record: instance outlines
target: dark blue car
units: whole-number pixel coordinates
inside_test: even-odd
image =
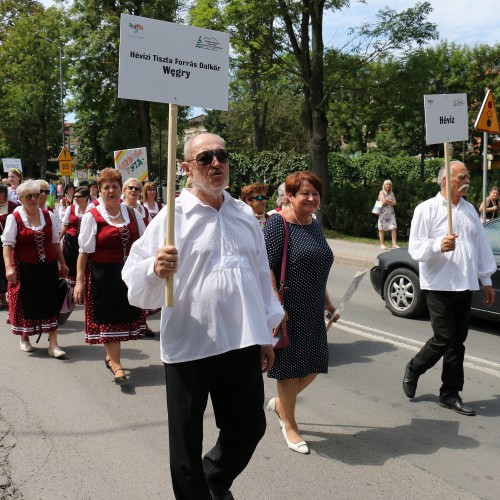
[[[427,306],[419,285],[419,270],[418,263],[410,257],[406,248],[400,248],[379,254],[375,263],[370,272],[370,277],[373,288],[385,301],[387,307],[393,315],[408,318],[412,318],[420,316],[427,312]],[[486,222],[483,226],[490,242],[497,265],[497,270],[492,277],[493,286],[497,297],[493,307],[487,307],[482,303],[483,295],[482,288],[473,293],[472,306],[472,315],[495,321],[500,321],[500,218]]]

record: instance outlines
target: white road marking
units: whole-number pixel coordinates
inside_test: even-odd
[[[334,325],[334,329],[338,328],[349,333],[374,340],[386,342],[391,344],[397,347],[401,347],[416,352],[418,352],[424,344],[423,342],[397,335],[375,328],[370,327],[344,320],[340,320]],[[465,354],[464,366],[495,376],[500,378],[500,364]]]

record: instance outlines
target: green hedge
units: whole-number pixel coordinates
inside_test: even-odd
[[[385,179],[390,179],[393,183],[393,189],[398,202],[395,209],[399,235],[404,239],[408,236],[414,209],[420,202],[433,196],[440,190],[436,182],[439,170],[443,164],[443,158],[424,160],[424,181],[421,180],[421,163],[419,158],[402,156],[392,158],[376,153],[370,153],[354,159],[338,153],[331,153],[328,158],[329,174],[331,185],[331,199],[322,201],[322,212],[329,227],[345,234],[362,237],[375,237],[377,233],[377,217],[370,213]],[[249,158],[243,155],[231,155],[231,193],[238,197],[242,186],[254,182],[265,182],[270,185],[268,208],[274,208],[277,186],[291,173],[298,170],[310,169],[309,156],[290,152],[260,152]],[[482,199],[482,172],[473,172],[468,199],[477,209]],[[500,171],[489,171],[488,176],[488,190],[494,185],[500,186]]]

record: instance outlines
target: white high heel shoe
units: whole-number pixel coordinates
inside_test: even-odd
[[[282,428],[284,428],[284,421],[280,419],[280,418],[276,411],[276,398],[274,397],[275,398],[271,398],[266,408],[269,411],[273,411],[276,415],[278,419],[279,423]]]
[[[308,454],[311,452],[310,451],[306,442],[305,441],[301,441],[297,443],[293,443],[288,440],[285,427],[283,425],[282,430],[282,432],[288,447],[290,449],[296,452],[303,454]]]

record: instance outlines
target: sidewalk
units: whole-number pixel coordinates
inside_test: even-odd
[[[335,262],[350,265],[361,267],[370,268],[374,265],[375,260],[378,255],[384,251],[380,249],[378,244],[359,243],[345,240],[331,239],[327,239],[328,242],[335,256]]]

